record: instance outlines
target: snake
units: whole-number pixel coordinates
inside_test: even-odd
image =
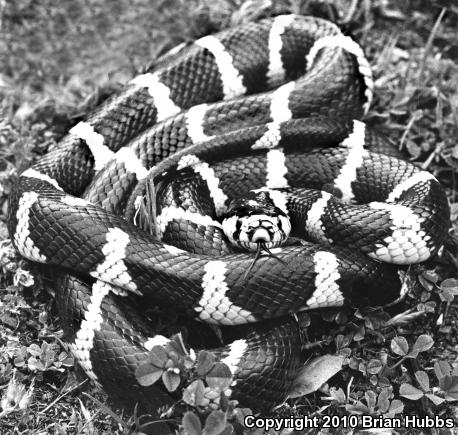
[[[233,375],[229,397],[259,412],[266,412],[285,399],[303,362],[304,337],[296,313],[327,307],[380,307],[397,299],[402,289],[402,269],[434,257],[444,243],[450,223],[450,211],[444,190],[433,175],[387,151],[387,139],[361,121],[372,101],[374,84],[370,67],[361,47],[335,24],[322,18],[290,14],[265,18],[243,24],[180,45],[160,57],[69,130],[65,137],[18,177],[9,198],[8,229],[14,247],[22,257],[56,271],[56,301],[67,344],[84,372],[115,400],[143,404],[150,412],[176,398],[159,385],[141,386],[134,375],[154,347],[170,343],[162,326],[165,312],[188,324],[187,339],[199,341],[197,331],[217,328],[234,338],[212,349]]]

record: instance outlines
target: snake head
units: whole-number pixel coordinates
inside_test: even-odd
[[[267,249],[275,248],[283,244],[289,236],[291,229],[291,224],[288,216],[280,209],[276,207],[266,192],[260,192],[256,193],[252,193],[247,197],[236,199],[230,205],[227,213],[222,222],[222,227],[225,234],[231,243],[235,245],[250,251],[257,251],[260,244]]]

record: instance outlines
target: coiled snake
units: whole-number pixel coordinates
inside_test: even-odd
[[[370,150],[385,146],[385,140],[358,120],[369,107],[372,96],[371,70],[360,47],[333,24],[319,18],[284,15],[229,29],[168,53],[70,131],[60,144],[22,174],[10,196],[8,226],[14,246],[24,258],[56,267],[62,272],[56,296],[70,347],[89,377],[101,384],[111,395],[148,404],[150,410],[169,398],[161,389],[137,385],[135,371],[147,358],[148,349],[165,340],[132,306],[143,307],[151,301],[197,321],[230,326],[261,322],[244,336],[217,351],[234,375],[232,397],[257,410],[267,410],[284,398],[301,363],[301,335],[292,313],[312,308],[350,304],[357,306],[380,305],[394,300],[400,293],[399,266],[424,261],[436,254],[446,236],[450,215],[445,195],[435,177],[404,161]],[[293,238],[265,253],[243,251],[249,240],[234,246],[229,241],[242,231],[237,211],[228,220],[229,238],[224,234],[221,220],[233,199],[257,189],[265,202],[291,220]],[[156,217],[150,232],[137,227],[139,206],[146,196],[147,186],[154,186]],[[271,227],[265,227],[250,241],[264,244]],[[270,218],[257,217],[249,225],[270,225]]]

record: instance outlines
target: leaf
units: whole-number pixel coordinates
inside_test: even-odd
[[[244,426],[245,422],[245,417],[249,415],[253,415],[253,413],[251,409],[247,408],[236,408],[234,411],[234,412],[237,422]]]
[[[385,413],[388,411],[390,404],[389,400],[390,392],[389,393],[388,389],[385,389],[380,392],[380,393],[377,399],[377,406],[379,410],[383,413]]]
[[[219,402],[220,409],[225,412],[228,411],[229,407],[229,400],[224,391],[221,391]]]
[[[338,353],[340,354],[339,355],[345,358],[349,358],[351,354],[352,350],[350,348],[347,347],[340,349]]]
[[[202,380],[199,379],[192,382],[183,392],[183,400],[188,404],[192,406],[201,406],[204,398],[204,394],[205,386]]]
[[[234,426],[233,428],[232,424],[228,423],[225,428],[220,434],[221,435],[232,435],[234,432]]]
[[[371,359],[368,364],[367,367],[367,372],[371,374],[377,374],[382,370],[383,366],[382,362],[378,359]]]
[[[317,390],[329,379],[341,370],[345,359],[343,356],[327,355],[323,355],[305,364],[296,377],[288,395],[291,398],[301,397]]]
[[[405,143],[406,143],[406,148],[412,158],[413,159],[417,159],[421,154],[421,147],[418,145],[413,141],[409,139],[407,139]]]
[[[440,388],[445,392],[445,399],[448,401],[453,401],[458,400],[458,376],[451,376],[447,375],[440,379],[439,384]]]
[[[365,392],[365,397],[367,404],[368,407],[371,412],[375,409],[377,397],[374,391],[370,390],[369,390]]]
[[[18,355],[14,357],[13,363],[15,367],[20,368],[24,366],[25,364],[25,363],[23,355]]]
[[[198,355],[197,362],[196,370],[198,375],[201,376],[205,376],[211,369],[214,366],[215,362],[215,357],[213,353],[206,351],[200,351]]]
[[[442,300],[444,300],[448,302],[453,302],[455,296],[458,295],[458,279],[450,278],[445,280],[441,283],[441,291],[440,295]]]
[[[449,303],[452,303],[454,299],[454,294],[450,291],[447,289],[442,289],[439,295],[442,301]]]
[[[331,387],[328,393],[331,398],[335,401],[340,404],[345,404],[346,402],[346,396],[342,388],[336,389],[335,387]]]
[[[435,405],[439,405],[445,401],[445,399],[437,396],[431,393],[426,393],[428,394],[425,394],[427,398],[429,398]]]
[[[163,369],[154,366],[148,363],[145,363],[137,368],[135,375],[137,380],[140,385],[145,386],[149,386],[155,383],[159,379],[160,379],[162,375]]]
[[[218,361],[207,375],[205,379],[207,383],[208,387],[222,391],[226,390],[231,385],[232,381],[232,375],[231,371],[227,365]]]
[[[434,371],[437,378],[439,380],[445,376],[452,374],[451,373],[451,367],[449,363],[446,361],[440,360],[435,362],[434,367]]]
[[[181,333],[180,333],[173,335],[170,340],[167,344],[166,346],[175,352],[180,356],[183,357],[187,355],[188,353],[182,337]]]
[[[349,367],[353,369],[354,370],[358,370],[360,364],[362,360],[361,358],[358,358],[354,356],[352,357],[351,357],[348,363]]]
[[[202,431],[202,428],[200,420],[196,415],[196,414],[190,411],[189,411],[184,414],[182,422],[184,430],[187,435],[201,435]]]
[[[364,321],[366,328],[372,330],[376,330],[378,329],[386,323],[390,318],[388,314],[383,312],[373,312],[369,314],[368,314],[364,317]]]
[[[67,367],[71,367],[74,365],[74,361],[73,357],[68,355],[66,352],[62,351],[59,355],[58,358],[59,362],[63,365]]]
[[[365,328],[366,327],[362,326],[360,327],[359,327],[353,338],[354,341],[360,341],[364,339],[365,335]]]
[[[433,301],[429,301],[424,304],[425,312],[429,313],[433,313],[435,310],[436,304],[437,303]]]
[[[195,362],[195,361],[190,355],[186,355],[183,360],[183,364],[185,369],[189,370],[194,366]]]
[[[440,288],[441,286],[441,289],[450,291],[451,292],[455,295],[458,295],[458,279],[450,278],[443,280],[442,282]]]
[[[163,371],[162,376],[162,380],[166,388],[169,392],[171,392],[175,391],[178,387],[181,381],[180,375],[173,370],[175,369],[168,369],[167,371]]]
[[[339,334],[338,336],[337,334],[336,340],[335,338],[337,350],[341,349],[349,345],[350,341],[349,337]]]
[[[379,387],[383,388],[390,387],[391,387],[391,383],[389,379],[385,376],[378,375],[378,383]]]
[[[458,401],[458,391],[451,391],[453,392],[448,391],[445,396],[445,400],[448,402]]]
[[[391,350],[396,354],[401,356],[405,356],[408,354],[409,346],[407,340],[402,336],[398,336],[394,338],[393,338],[391,342]]]
[[[453,383],[453,376],[449,375],[443,375],[439,380],[439,387],[444,391],[446,391],[452,387]]]
[[[404,405],[402,402],[402,401],[396,399],[391,402],[389,410],[389,413],[394,415],[397,414],[402,413],[404,409]]]
[[[330,322],[334,322],[336,315],[336,313],[332,310],[328,310],[330,311],[323,311],[320,313],[321,317],[324,321]]]
[[[416,373],[415,371],[415,376],[422,390],[426,392],[430,390],[430,387],[429,378],[426,372],[422,371],[417,371]]]
[[[152,348],[148,354],[148,361],[153,365],[158,368],[165,368],[166,364],[168,361],[168,356],[163,346],[159,345],[157,345],[153,347]]]
[[[424,394],[423,392],[410,384],[405,383],[401,385],[400,390],[400,395],[407,398],[411,400],[419,400]]]
[[[439,277],[437,273],[433,271],[429,270],[426,270],[422,272],[422,276],[432,283],[436,283],[438,281]]]
[[[31,344],[27,349],[30,354],[35,357],[39,357],[41,355],[42,351],[40,347],[36,344]]]
[[[358,401],[355,405],[349,404],[345,404],[345,409],[351,414],[361,415],[364,414],[369,414],[370,412],[369,408],[362,403],[363,402]]]
[[[208,416],[206,420],[203,433],[206,435],[218,435],[225,429],[226,423],[226,414],[221,411],[212,411]]]
[[[425,278],[425,277],[421,275],[417,277],[419,278],[418,279],[424,289],[425,289],[429,292],[431,292],[434,288],[434,283],[433,283]]]
[[[415,355],[414,357],[418,356],[418,353],[423,352],[428,350],[433,346],[434,342],[434,341],[429,335],[423,334],[417,338],[417,339],[413,346],[412,350],[409,355]]]

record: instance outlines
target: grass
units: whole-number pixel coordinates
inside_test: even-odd
[[[346,368],[339,381],[352,393],[353,403],[369,404],[362,396],[371,388],[371,372],[366,367],[372,359],[384,361],[382,351],[388,354],[388,365],[400,364],[389,381],[394,388],[394,398],[403,402],[405,410],[426,415],[457,415],[455,401],[449,401],[436,405],[424,396],[415,401],[400,395],[399,386],[407,383],[421,388],[413,373],[423,370],[433,376],[433,362],[444,360],[454,364],[457,357],[457,306],[453,299],[455,288],[447,292],[446,279],[457,276],[458,266],[457,250],[458,204],[457,184],[458,150],[456,143],[458,120],[458,43],[456,36],[458,9],[452,0],[428,2],[411,0],[400,4],[378,0],[335,1],[335,9],[304,0],[253,0],[244,3],[238,0],[100,1],[2,0],[0,4],[0,96],[0,267],[0,397],[4,397],[14,375],[17,404],[14,411],[0,414],[0,434],[79,434],[126,433],[133,430],[130,417],[110,411],[103,393],[81,377],[62,346],[62,332],[56,318],[48,283],[42,281],[31,266],[16,256],[10,245],[6,228],[7,197],[16,175],[58,141],[70,125],[159,53],[177,43],[244,20],[279,11],[338,13],[344,26],[365,48],[374,71],[376,98],[366,120],[371,125],[385,133],[408,157],[435,174],[446,188],[452,208],[452,231],[443,254],[426,268],[413,268],[410,278],[412,291],[404,312],[387,321],[385,344],[379,342],[374,318],[351,319],[365,327],[362,342],[352,339],[345,346],[336,342],[348,339],[349,329],[341,320],[325,351],[338,353],[348,347],[353,353],[352,368]],[[328,394],[329,411],[344,413],[337,391],[324,388],[323,393],[292,400],[276,412],[280,415],[317,413],[324,404],[320,397]],[[387,348],[387,343],[399,336],[406,337],[412,345],[421,333],[433,337],[435,346],[416,357],[398,363],[404,356]],[[439,389],[437,379],[431,385]]]

